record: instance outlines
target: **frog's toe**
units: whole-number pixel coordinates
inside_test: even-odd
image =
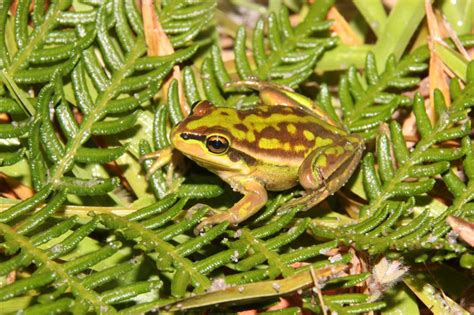
[[[293,202],[290,202],[281,206],[281,207],[277,209],[277,215],[282,216],[280,215],[284,215],[296,209],[298,210],[296,211],[301,211],[308,210],[305,206],[299,203],[299,199],[297,199]]]
[[[277,215],[283,215],[287,213],[292,209],[292,205],[289,205],[285,204],[281,206],[277,209]]]
[[[194,214],[194,213],[203,208],[209,208],[206,204],[200,203],[196,203],[196,204],[189,208],[186,213],[185,217],[188,218],[192,217]],[[210,208],[207,213],[212,213],[211,211],[214,209]]]
[[[213,219],[214,216],[206,218],[199,223],[195,228],[194,230],[194,234],[197,235],[203,232],[207,226],[208,227],[209,227],[218,223],[220,222],[218,221]]]
[[[321,202],[329,196],[329,192],[323,187],[322,189],[314,191],[306,192],[300,197],[294,199],[284,204],[277,210],[277,214],[280,215],[285,214],[293,210],[302,211],[306,211],[310,209]]]
[[[196,227],[194,230],[194,234],[198,234],[204,231],[205,227],[209,227],[218,224],[222,222],[227,221],[232,225],[237,225],[240,221],[239,219],[232,215],[232,213],[219,211],[219,212],[212,215],[203,219]]]
[[[211,225],[209,221],[208,223],[208,220],[204,219],[206,220],[201,221],[194,229],[194,233],[195,235],[199,235],[200,233],[204,232],[205,228],[206,227],[210,225]]]

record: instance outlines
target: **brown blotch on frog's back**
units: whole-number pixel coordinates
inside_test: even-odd
[[[260,132],[256,132],[256,135],[257,139],[260,138],[276,138],[280,139],[283,137],[288,136],[288,134],[286,131],[286,130],[282,132],[278,126],[277,125],[277,129],[275,126],[266,126],[268,127],[264,127]]]
[[[253,115],[259,116],[263,119],[265,118],[269,118],[272,114],[276,112],[276,111],[270,109],[268,110],[263,110],[257,107],[253,108],[242,110],[235,111],[237,112],[238,119],[242,121],[246,119],[246,117]]]
[[[263,128],[260,132],[256,132],[256,139],[278,139],[280,143],[290,142],[293,146],[295,145],[302,145],[308,148],[312,148],[314,145],[314,141],[306,139],[303,135],[303,130],[305,130],[304,126],[295,126],[296,129],[294,133],[287,132],[288,123],[279,123],[275,129],[275,126],[270,126]],[[279,149],[278,147],[274,149]]]
[[[250,131],[249,130],[247,126],[246,126],[242,123],[236,123],[238,124],[234,124],[234,128],[241,131],[246,132]]]

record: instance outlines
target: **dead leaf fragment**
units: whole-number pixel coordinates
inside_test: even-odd
[[[347,45],[360,45],[363,43],[361,39],[354,31],[344,17],[340,13],[334,5],[327,13],[327,18],[334,20],[334,24],[331,26],[331,30],[335,32],[340,38],[342,42]]]
[[[460,238],[472,247],[474,247],[474,223],[470,222],[467,221],[461,218],[454,216],[449,216],[446,220],[446,222],[450,225],[454,232],[458,234]]]
[[[145,39],[147,44],[149,56],[156,56],[169,55],[174,53],[174,49],[167,35],[164,31],[159,20],[159,18],[155,11],[154,0],[142,0],[142,12],[145,34]],[[171,74],[164,84],[163,95],[166,98],[169,86],[173,79],[176,79],[178,83],[178,88],[180,103],[181,112],[186,116],[188,115],[190,110],[185,101],[184,93],[182,85],[180,66],[175,65]]]
[[[4,173],[0,171],[0,185],[3,181],[8,188],[6,191],[0,191],[0,193],[8,198],[24,200],[29,198],[34,195],[34,191],[31,187],[24,185],[20,182]]]
[[[429,82],[430,98],[430,103],[427,112],[431,122],[435,122],[436,118],[434,108],[434,90],[439,89],[445,97],[446,105],[450,107],[450,95],[448,83],[448,76],[446,72],[446,66],[444,65],[435,48],[435,43],[444,43],[442,38],[443,36],[440,29],[437,18],[433,10],[432,5],[430,0],[425,0],[425,8],[427,20],[430,36],[428,40],[428,44],[430,48]]]
[[[408,267],[404,266],[400,261],[396,260],[390,261],[383,256],[378,263],[373,267],[372,271],[372,275],[368,281],[368,287],[370,291],[372,301],[376,300],[381,297],[384,291],[392,286],[402,279],[404,275],[408,272]]]

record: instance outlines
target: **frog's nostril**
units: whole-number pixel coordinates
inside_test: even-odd
[[[185,133],[181,133],[180,135],[182,139],[187,140],[191,138],[190,135],[191,134]]]

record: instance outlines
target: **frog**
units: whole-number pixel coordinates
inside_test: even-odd
[[[258,212],[267,203],[269,191],[284,191],[299,185],[304,189],[304,194],[285,204],[283,208],[290,209],[296,207],[306,210],[312,208],[337,191],[348,181],[358,164],[364,149],[364,141],[359,135],[348,132],[344,127],[308,98],[295,92],[289,88],[262,81],[249,80],[229,83],[227,87],[239,88],[243,87],[258,90],[260,101],[256,106],[240,109],[223,105],[218,106],[207,100],[198,101],[193,107],[191,113],[171,130],[170,137],[172,148],[218,176],[235,190],[244,196],[225,212],[216,210],[202,220],[196,230],[226,221],[235,226]],[[167,149],[165,156],[171,155]]]

